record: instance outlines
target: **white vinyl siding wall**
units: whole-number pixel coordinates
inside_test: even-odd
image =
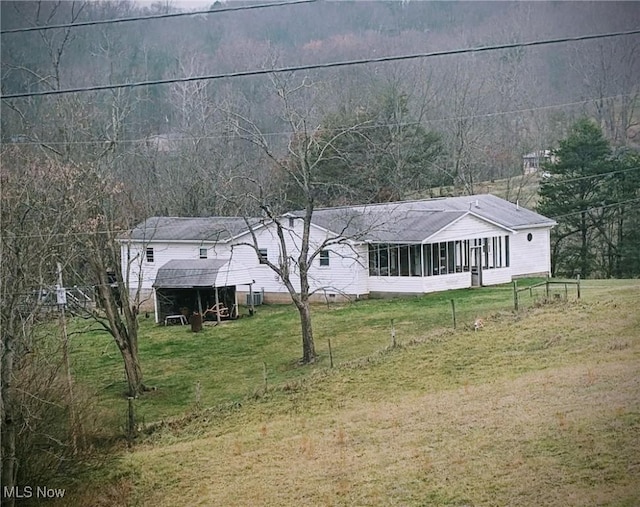
[[[551,267],[550,244],[550,228],[534,228],[528,229],[518,230],[516,234],[511,236],[511,272],[512,276],[521,276],[531,274],[550,274]],[[528,234],[532,234],[532,240],[528,242],[527,238]]]
[[[366,292],[366,270],[358,261],[360,247],[344,244],[334,244],[323,248],[329,252],[330,265],[320,266],[320,255],[315,257],[309,270],[309,278],[310,290],[330,294],[339,294],[360,295]],[[251,236],[247,234],[234,240],[233,259],[238,260],[251,269],[255,279],[254,290],[258,291],[288,293],[287,289],[274,271],[266,265],[259,264]],[[302,234],[302,225],[300,220],[294,220],[294,227],[285,231],[287,254],[291,260],[291,279],[296,290],[300,288],[297,268],[295,262],[299,255],[298,241]],[[268,259],[277,266],[280,259],[280,243],[274,227],[265,227],[254,231],[259,249],[267,249]],[[326,232],[316,227],[311,227],[310,253],[317,249],[328,236]]]
[[[139,288],[144,289],[151,289],[155,280],[158,270],[165,264],[171,260],[178,259],[199,259],[202,242],[174,242],[149,242],[143,245],[139,243],[123,243],[121,247],[123,278],[127,281],[127,259],[129,259],[129,288],[134,291],[138,285],[138,276],[142,272],[142,282]],[[230,255],[229,245],[220,244],[207,246],[209,258],[229,259]],[[146,248],[153,248],[153,262],[147,262]]]
[[[426,239],[425,243],[431,243],[480,238],[504,235],[508,234],[508,230],[497,226],[471,215],[465,215],[460,219],[432,236]]]

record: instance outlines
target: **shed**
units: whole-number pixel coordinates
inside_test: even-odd
[[[223,318],[236,318],[238,314],[238,306],[236,292],[236,285],[247,285],[251,288],[253,280],[249,269],[240,263],[234,262],[229,259],[175,259],[169,261],[158,269],[153,285],[156,322],[163,322],[168,316],[177,315],[183,315],[188,319],[195,313],[206,314],[207,309],[222,306],[228,310]],[[211,312],[204,317],[215,319],[221,316],[215,312]]]

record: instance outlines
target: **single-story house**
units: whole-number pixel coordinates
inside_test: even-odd
[[[311,251],[320,249],[309,271],[310,288],[318,300],[331,300],[416,294],[476,286],[506,283],[517,277],[551,274],[550,232],[556,221],[490,194],[479,195],[317,209],[313,212],[310,233]],[[199,308],[193,296],[195,290],[200,293],[200,306],[209,304],[215,289],[223,290],[226,298],[244,296],[250,292],[267,302],[290,302],[288,291],[275,272],[264,263],[265,258],[276,264],[283,259],[275,222],[266,219],[237,217],[206,217],[202,218],[150,217],[121,239],[123,273],[131,290],[139,289],[145,301],[154,304],[158,313],[159,298],[166,302],[173,297],[173,303],[195,311]],[[283,227],[289,261],[295,277],[295,263],[303,231],[303,212],[290,212],[280,217],[279,222]]]

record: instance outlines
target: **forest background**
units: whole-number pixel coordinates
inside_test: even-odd
[[[616,277],[640,275],[640,204],[638,98],[640,91],[639,34],[522,47],[516,44],[638,29],[640,8],[636,2],[317,2],[230,12],[218,12],[182,17],[11,32],[16,29],[177,12],[180,4],[117,2],[4,2],[0,2],[2,31],[1,59],[2,307],[3,421],[24,423],[26,399],[57,399],[42,373],[49,370],[64,391],[63,356],[32,355],[38,308],[24,312],[25,300],[64,277],[64,284],[103,287],[103,305],[111,296],[106,271],[118,273],[119,255],[115,237],[150,216],[254,215],[302,208],[476,193],[480,182],[506,180],[505,199],[538,209],[559,222],[553,236],[554,272],[568,276]],[[41,92],[61,92],[66,89],[170,79],[482,47],[496,44],[515,44],[509,49],[308,70],[40,96]],[[522,157],[529,152],[558,149],[564,163],[546,165],[529,179],[541,187],[541,198],[523,194]],[[125,314],[101,321],[122,347],[137,349],[136,318],[127,302]],[[19,369],[24,396],[17,397],[10,380]],[[3,440],[3,459],[17,452]],[[249,5],[215,3],[212,10]]]

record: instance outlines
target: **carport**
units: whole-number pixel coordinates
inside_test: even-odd
[[[220,321],[239,317],[236,285],[248,285],[251,293],[254,281],[248,268],[240,263],[225,259],[173,259],[159,268],[153,285],[156,323],[163,323],[168,318],[184,316],[188,321],[195,312],[202,314],[204,319]]]

